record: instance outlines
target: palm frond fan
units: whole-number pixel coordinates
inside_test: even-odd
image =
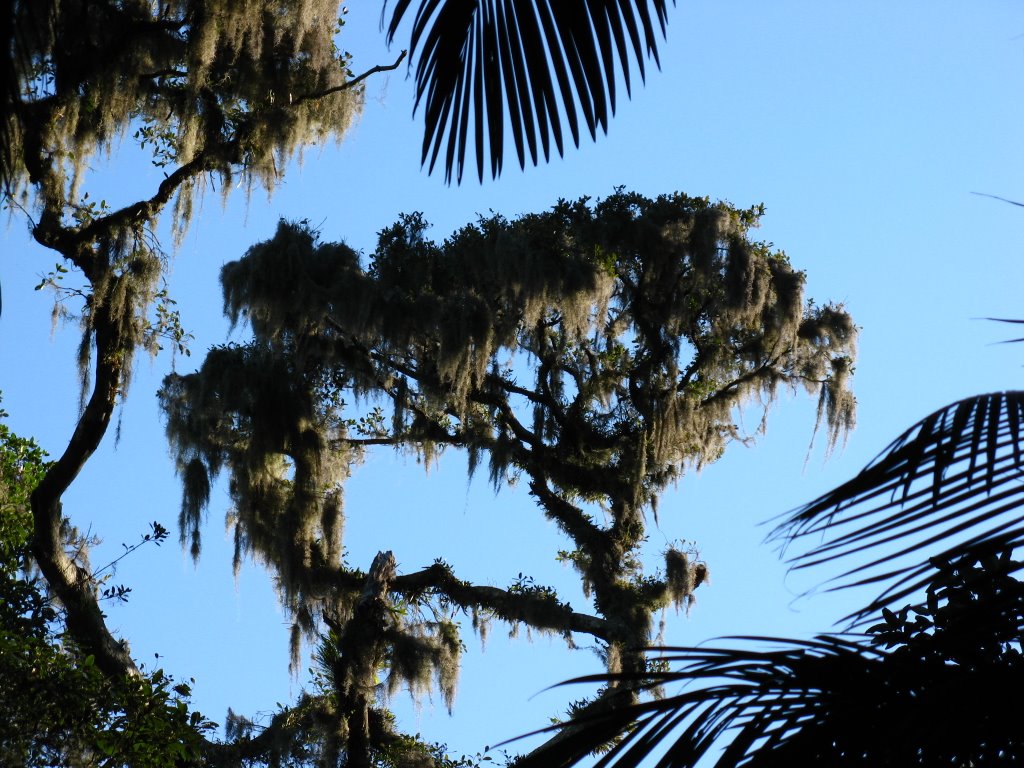
[[[1021,438],[1024,431],[1024,391],[1005,391],[969,397],[937,410],[903,433],[854,478],[790,514],[772,533],[772,538],[788,542],[820,538],[820,543],[791,559],[798,570],[841,560],[865,558],[831,582],[839,586],[885,583],[885,590],[856,616],[864,617],[917,591],[925,584],[932,557],[950,558],[971,553],[981,555],[1024,544],[1024,467]],[[910,565],[904,563],[912,555],[918,555]]]
[[[487,163],[494,178],[502,171],[506,125],[511,133],[520,167],[525,167],[527,155],[535,166],[539,158],[550,159],[552,141],[560,156],[565,148],[563,125],[567,125],[573,144],[578,146],[582,129],[595,139],[599,128],[606,132],[617,101],[616,77],[621,74],[628,96],[631,89],[630,69],[635,62],[641,79],[645,79],[645,59],[658,63],[657,39],[665,34],[668,0],[420,0],[415,10],[410,49],[415,65],[416,108],[423,106],[425,119],[422,160],[432,170],[440,160],[447,180],[462,181],[468,148],[473,148],[479,179],[483,179]],[[386,26],[390,43],[413,4],[411,0],[397,0]]]

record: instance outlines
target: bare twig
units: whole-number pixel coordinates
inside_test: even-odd
[[[294,105],[300,104],[307,101],[316,100],[332,94],[350,89],[354,87],[358,84],[372,75],[381,72],[392,71],[398,68],[407,55],[407,50],[402,50],[397,59],[390,65],[377,65],[350,80],[340,85],[321,91],[309,94],[305,94],[296,98],[292,103]]]
[[[1005,202],[1018,207],[1024,207],[1024,203],[1012,200],[999,196],[991,194],[978,192],[971,192],[971,194],[990,198]]]

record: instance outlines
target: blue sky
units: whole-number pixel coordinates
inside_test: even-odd
[[[671,11],[660,69],[619,108],[607,134],[547,165],[520,172],[510,156],[501,179],[453,187],[419,169],[420,122],[412,119],[412,87],[403,70],[369,80],[364,115],[339,146],[311,147],[269,198],[260,190],[233,192],[223,207],[219,190],[210,190],[173,264],[171,289],[194,340],[192,359],[177,359],[178,369],[189,372],[209,346],[226,340],[217,276],[221,266],[272,234],[279,217],[310,220],[329,239],[372,252],[376,233],[403,212],[423,211],[439,240],[458,226],[492,210],[509,216],[547,208],[559,198],[609,195],[618,185],[650,195],[676,190],[768,209],[758,238],[776,243],[807,276],[808,296],[845,303],[862,330],[855,383],[860,422],[845,450],[824,463],[820,444],[808,457],[815,405],[809,397],[783,395],[773,407],[767,434],[753,447],[735,445],[701,475],[689,474],[662,500],[659,525],[650,527],[652,553],[674,540],[696,541],[713,574],[689,617],[667,615],[667,642],[691,644],[728,634],[803,636],[826,629],[858,603],[856,595],[830,594],[795,600],[816,578],[787,572],[757,526],[849,477],[912,422],[942,405],[973,393],[1020,387],[1022,348],[995,344],[1015,331],[978,318],[1022,316],[1022,210],[972,192],[1024,200],[1024,7],[1018,2],[681,2]],[[175,675],[197,678],[195,703],[221,723],[228,705],[247,715],[292,700],[302,684],[288,677],[287,630],[267,576],[254,566],[232,578],[222,491],[211,511],[198,567],[172,543],[143,550],[120,564],[116,580],[134,587],[129,604],[109,607],[110,625],[124,633],[141,661],[154,659]],[[468,484],[462,457],[451,453],[427,474],[410,456],[372,455],[346,488],[346,544],[353,562],[367,564],[378,549],[393,549],[402,569],[414,570],[443,555],[462,577],[505,587],[521,572],[563,589],[575,605],[575,577],[553,559],[564,544],[520,488],[493,493],[483,477]],[[599,669],[591,653],[567,651],[558,638],[512,639],[495,625],[484,652],[471,636],[453,718],[438,698],[417,708],[396,700],[403,727],[467,753],[546,723],[576,692],[538,692],[558,680]],[[15,213],[0,237],[2,392],[12,427],[57,453],[67,440],[77,409],[74,326],[50,330],[51,296],[31,289],[56,258],[28,241],[25,218]],[[115,446],[112,433],[64,500],[67,514],[105,540],[93,563],[111,560],[155,519],[173,529],[180,497],[153,396],[172,361],[140,359]],[[97,159],[93,194],[117,203],[152,188],[162,176],[135,152],[116,153],[110,164]],[[354,53],[356,72],[394,59],[377,28],[378,6],[352,8],[340,45]],[[755,403],[744,421],[753,428],[761,415]]]

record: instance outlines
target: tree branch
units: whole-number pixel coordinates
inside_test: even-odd
[[[398,68],[408,53],[403,49],[397,59],[391,65],[377,65],[350,80],[340,85],[321,91],[308,94],[304,94],[296,98],[292,101],[292,105],[295,106],[308,101],[316,100],[335,93],[351,89],[364,80],[376,73],[388,71],[392,71]]]
[[[94,594],[92,577],[68,557],[61,534],[62,512],[61,497],[99,445],[108,427],[123,376],[123,358],[116,353],[117,340],[115,327],[103,311],[96,321],[95,333],[98,356],[92,395],[63,454],[51,467],[33,493],[31,499],[34,524],[32,551],[38,565],[49,585],[66,610],[68,629],[74,639],[95,656],[97,667],[108,676],[138,675],[138,670],[130,655],[127,644],[115,639],[108,630]]]
[[[559,602],[554,596],[540,593],[516,592],[489,586],[477,586],[457,579],[449,568],[438,562],[422,571],[397,577],[392,584],[392,589],[411,599],[431,590],[462,609],[482,608],[494,612],[496,617],[509,623],[522,622],[533,628],[561,632],[580,632],[605,640],[608,634],[608,621],[594,616],[573,611],[568,604]]]
[[[607,533],[596,525],[577,507],[568,502],[549,488],[544,477],[533,476],[529,486],[531,494],[537,498],[547,515],[558,524],[577,546],[586,546],[591,550],[604,548],[604,543]]]
[[[170,200],[175,191],[192,177],[212,168],[217,155],[224,155],[227,149],[237,146],[239,140],[235,139],[218,147],[218,153],[203,151],[190,161],[179,167],[161,181],[157,191],[152,197],[125,206],[107,215],[94,220],[80,231],[80,237],[87,241],[96,241],[122,227],[143,223],[152,219]]]
[[[425,593],[431,592],[463,610],[481,609],[492,611],[498,619],[509,623],[522,622],[540,630],[584,633],[606,641],[608,634],[608,622],[604,619],[572,610],[571,606],[543,594],[518,593],[495,587],[475,585],[457,578],[448,566],[438,562],[420,571],[395,577],[390,584],[391,591],[411,601],[422,598]],[[311,568],[308,572],[308,583],[330,592],[339,591],[353,593],[362,589],[366,576],[362,573],[341,568]]]

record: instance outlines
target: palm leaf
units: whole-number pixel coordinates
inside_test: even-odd
[[[643,80],[647,57],[658,63],[656,26],[664,36],[668,0],[420,0],[415,12],[410,49],[415,62],[416,108],[423,106],[425,121],[422,160],[432,171],[441,159],[447,180],[462,181],[468,143],[474,146],[478,176],[482,181],[487,163],[494,178],[502,171],[505,127],[509,127],[521,169],[528,158],[536,166],[540,156],[549,161],[552,143],[560,156],[564,150],[563,123],[567,125],[574,145],[579,145],[581,126],[595,139],[598,128],[605,132],[616,107],[616,78],[621,74],[628,96],[631,87],[630,70],[634,62]],[[386,31],[391,42],[412,4],[411,0],[396,0]]]
[[[1018,319],[1002,318],[988,317],[984,319],[996,322],[1015,324],[1024,324],[1024,320]],[[1005,340],[999,343],[1017,343],[1024,342],[1024,337],[1018,338]],[[1018,203],[1012,203],[1019,206],[1024,207],[1024,204]],[[1006,201],[1010,203],[1014,201]]]
[[[710,754],[721,753],[714,765],[723,768],[750,764],[753,754],[759,755],[757,765],[774,765],[769,754],[796,751],[790,743],[808,726],[817,723],[823,713],[867,703],[872,694],[862,685],[884,656],[861,641],[859,636],[822,635],[808,642],[762,637],[731,638],[759,645],[772,644],[779,648],[762,652],[753,647],[723,648],[666,648],[662,659],[680,667],[673,671],[647,674],[640,687],[688,683],[681,693],[571,722],[572,729],[516,764],[522,768],[572,765],[583,760],[613,734],[622,733],[621,739],[595,762],[595,768],[692,766]],[[575,679],[568,683],[628,681],[627,675],[598,675]],[[553,726],[537,733],[554,731],[564,726]],[[651,758],[660,750],[654,763]]]
[[[963,553],[981,554],[1024,544],[1024,492],[1021,435],[1024,418],[1024,391],[989,393],[965,399],[932,413],[905,432],[854,478],[790,514],[771,534],[775,540],[822,539],[817,545],[791,560],[799,570],[843,559],[863,559],[833,581],[840,587],[885,582],[885,591],[856,616],[865,616],[922,588],[933,556],[949,559]],[[911,555],[916,556],[912,565],[900,563]]]
[[[621,738],[596,766],[685,768],[712,757],[717,768],[820,765],[839,766],[1021,765],[1024,743],[1019,726],[1021,710],[1011,697],[1024,681],[1024,664],[1018,647],[1024,624],[1024,585],[1012,576],[1020,567],[1008,549],[990,556],[937,563],[929,578],[926,601],[895,612],[883,608],[881,622],[862,633],[829,634],[807,641],[757,637],[740,638],[737,647],[651,649],[668,652],[661,660],[680,667],[674,671],[629,675],[593,675],[578,682],[624,682],[640,688],[686,683],[679,694],[573,720],[562,727],[565,731],[516,765],[529,767],[574,765],[618,733]],[[1010,698],[991,694],[1003,690]]]

